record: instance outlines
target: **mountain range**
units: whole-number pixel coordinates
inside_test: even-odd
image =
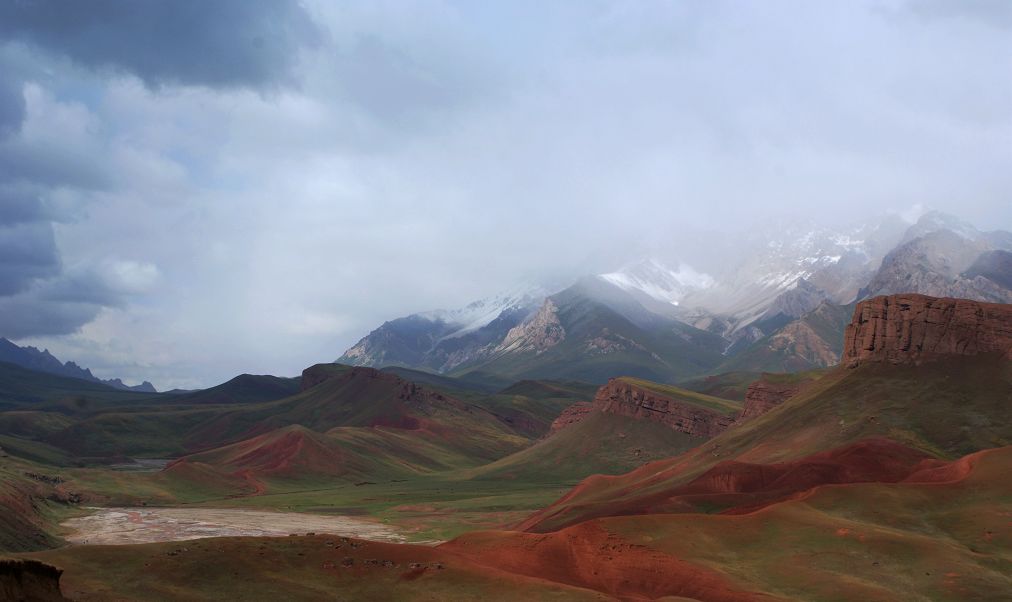
[[[635,376],[670,383],[709,373],[735,371],[793,371],[833,365],[839,361],[841,336],[855,302],[877,295],[910,292],[1006,303],[1012,302],[1012,232],[983,232],[952,216],[931,211],[912,224],[893,216],[843,229],[785,227],[775,233],[754,233],[742,260],[717,274],[706,274],[682,262],[667,263],[650,256],[612,272],[582,277],[556,293],[535,287],[473,303],[459,310],[418,313],[386,322],[341,355],[337,362],[370,367],[399,366],[466,378],[513,380],[521,378],[572,378],[600,384],[615,376]]]
[[[101,383],[117,389],[153,393],[157,391],[150,382],[146,381],[139,385],[130,386],[125,384],[118,378],[104,380],[95,377],[89,369],[81,367],[72,361],[62,362],[51,354],[48,350],[40,350],[31,346],[19,346],[5,338],[0,338],[0,362],[5,362],[33,370],[92,382]]]

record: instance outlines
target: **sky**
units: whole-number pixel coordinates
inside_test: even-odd
[[[660,244],[689,256],[706,255],[708,234],[748,232],[786,218],[843,224],[874,214],[932,208],[955,214],[983,229],[1012,227],[1012,4],[1002,0],[782,1],[513,1],[509,2],[170,0],[32,1],[0,2],[0,336],[46,348],[105,377],[152,381],[160,389],[210,386],[243,372],[294,375],[316,362],[331,361],[384,320],[438,307],[456,307],[523,282],[615,268],[640,249]]]

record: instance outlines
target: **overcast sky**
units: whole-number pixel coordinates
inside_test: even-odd
[[[294,375],[310,364],[332,360],[381,321],[416,311],[456,306],[532,278],[611,268],[643,245],[683,241],[698,254],[701,231],[740,231],[785,215],[841,223],[917,205],[949,211],[985,229],[1012,228],[1012,4],[1004,0],[577,2],[307,2],[232,0],[93,0],[0,2],[0,336],[46,347],[107,377],[152,381],[160,388],[209,386],[242,372]]]

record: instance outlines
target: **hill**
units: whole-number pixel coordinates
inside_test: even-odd
[[[609,517],[581,522],[551,533],[479,532],[464,535],[438,548],[464,554],[473,562],[524,575],[596,590],[623,599],[653,599],[670,595],[702,600],[1003,599],[1012,586],[1006,563],[1012,533],[1002,510],[1012,501],[1012,487],[1005,475],[1012,460],[1012,447],[978,452],[951,462],[917,461],[919,452],[895,450],[907,455],[898,462],[868,472],[863,476],[888,482],[867,482],[822,486],[743,515],[691,512]],[[853,470],[882,456],[873,452],[856,461],[844,459],[861,446],[833,454],[844,463],[815,464],[821,472],[827,466]],[[805,473],[801,463],[769,476]]]
[[[760,372],[739,371],[735,372],[727,372],[680,381],[677,385],[685,389],[708,395],[736,401],[743,401],[748,387],[753,382],[760,377]]]
[[[157,395],[117,389],[103,383],[30,370],[14,364],[0,362],[0,410],[19,409],[37,409],[62,405],[69,411],[83,411],[87,408],[96,405],[104,406],[156,399]]]
[[[301,378],[286,378],[269,375],[257,375],[243,374],[219,385],[207,389],[175,395],[168,399],[171,403],[187,405],[220,404],[252,403],[279,399],[299,393]]]
[[[578,492],[558,502],[530,522],[529,527],[544,530],[611,513],[616,504],[623,506],[662,491],[673,491],[721,461],[734,459],[752,462],[783,462],[876,436],[883,436],[943,459],[1012,443],[1012,426],[1003,418],[1012,399],[1012,364],[995,356],[970,358],[949,358],[928,366],[863,365],[853,369],[840,368],[766,414],[744,422],[683,455],[647,465],[625,475],[598,484],[586,492]]]
[[[574,391],[547,384],[531,384],[532,395],[483,395],[464,389],[459,396],[405,380],[390,372],[336,365],[317,365],[304,371],[302,392],[285,399],[225,408],[185,431],[180,445],[200,451],[184,456],[169,466],[168,471],[190,470],[189,465],[207,466],[227,476],[269,481],[343,478],[347,480],[401,477],[476,466],[499,459],[528,445],[532,438],[543,435]],[[448,392],[451,379],[440,376]]]
[[[953,333],[948,354],[939,343],[931,347],[932,355],[926,356],[906,338],[874,337],[891,361],[852,361],[826,374],[783,403],[755,418],[746,420],[683,455],[644,466],[621,477],[600,478],[578,489],[524,523],[530,529],[550,530],[637,506],[648,499],[672,495],[689,481],[724,461],[772,463],[791,461],[870,438],[887,437],[900,444],[944,459],[1012,443],[1012,425],[1004,417],[1012,400],[1012,364],[1006,356],[1012,338],[1005,338],[991,347],[977,347],[992,339],[985,335],[976,345],[954,333],[967,332],[951,321],[938,320],[939,313],[897,312],[892,314],[905,333],[923,333],[913,341],[938,340],[929,334]],[[848,339],[858,339],[876,323],[877,333],[892,331],[879,320],[862,325],[861,318],[884,303],[880,297],[858,305]],[[958,314],[967,323],[973,323],[986,312],[983,303],[959,301],[975,310]],[[885,298],[892,304],[910,306],[901,296]],[[1010,306],[992,306],[1001,315],[1012,312]],[[1000,320],[993,319],[987,324],[1001,331]],[[965,355],[970,349],[980,354]]]
[[[508,479],[540,482],[571,483],[593,473],[616,474],[653,460],[667,457],[691,449],[731,424],[742,407],[741,403],[709,396],[668,385],[629,378],[618,378],[599,388],[590,403],[578,402],[569,407],[555,423],[547,437],[518,452],[491,463],[463,473],[464,479]],[[510,389],[530,390],[532,383],[520,383]]]

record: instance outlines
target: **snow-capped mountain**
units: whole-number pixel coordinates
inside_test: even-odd
[[[1003,231],[983,232],[953,217],[929,212],[913,224],[893,215],[838,229],[805,224],[756,226],[751,236],[736,246],[725,268],[712,261],[707,274],[681,262],[668,264],[652,255],[614,271],[579,279],[570,287],[524,287],[472,303],[459,309],[424,312],[386,322],[349,349],[338,362],[377,367],[395,365],[447,373],[481,372],[506,378],[557,377],[598,380],[632,372],[669,382],[698,370],[780,370],[832,363],[853,302],[864,296],[886,292],[923,292],[1003,302],[1011,300],[1012,233]]]
[[[413,314],[386,322],[363,338],[336,361],[355,365],[378,367],[395,365],[443,372],[475,359],[499,342],[506,333],[538,309],[547,295],[546,287],[535,283],[516,287],[510,291],[475,301],[461,308],[449,310],[434,310]]]
[[[486,326],[497,318],[505,311],[539,305],[550,292],[543,286],[536,284],[520,285],[512,290],[474,301],[461,308],[446,310],[442,309],[423,312],[415,315],[436,322],[441,322],[450,328],[450,332],[442,338],[458,337]]]
[[[687,264],[680,263],[676,270],[653,258],[648,258],[624,267],[617,271],[599,275],[602,279],[629,292],[640,292],[656,300],[677,306],[687,294],[712,287],[715,282],[712,276],[697,271]]]

